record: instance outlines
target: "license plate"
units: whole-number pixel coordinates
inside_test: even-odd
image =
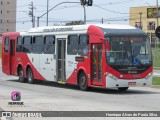
[[[136,82],[128,82],[128,85],[133,86],[137,85],[136,84]]]

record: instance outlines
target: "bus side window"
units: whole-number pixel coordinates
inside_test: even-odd
[[[47,54],[55,54],[55,36],[54,36],[48,35],[50,36],[45,36],[44,50],[44,53]]]
[[[84,55],[88,55],[89,43],[89,36],[87,35],[80,35],[79,38],[79,47],[77,48],[79,48],[78,52],[80,52],[77,54]]]
[[[10,38],[6,37],[4,43],[4,52],[8,52],[9,50],[9,39]]]
[[[21,36],[17,38],[17,39],[16,52],[22,52],[22,46],[23,38]]]
[[[67,50],[67,54],[70,55],[77,55],[78,53],[78,35],[71,35],[69,36],[68,37],[68,41]]]
[[[23,48],[23,52],[26,53],[31,53],[32,51],[32,45],[31,47],[32,43],[32,37],[30,36],[25,36],[23,39],[23,45],[24,43]]]
[[[44,39],[43,36],[34,36],[33,39],[32,43],[33,49],[32,47],[33,53],[35,53],[39,54],[43,52]]]

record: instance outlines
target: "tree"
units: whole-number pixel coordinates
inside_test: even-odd
[[[84,21],[80,21],[82,20],[78,21],[75,21],[69,22],[65,24],[66,26],[73,25],[83,25],[84,23]]]

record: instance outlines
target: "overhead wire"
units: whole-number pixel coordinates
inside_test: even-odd
[[[94,7],[97,7],[106,11],[118,14],[131,14],[129,13],[123,12],[115,11],[108,9],[107,9],[103,7],[100,6],[109,5],[123,4],[132,3],[130,2],[135,2],[138,0],[125,0],[123,1],[115,2],[104,4],[97,4],[99,5],[93,4]],[[79,6],[82,7],[78,4],[75,6],[76,5],[72,6],[64,6],[53,10],[59,10],[69,8],[75,7]],[[113,21],[119,20],[125,20],[126,22],[126,19],[130,20],[129,19],[131,18],[124,18],[123,17],[120,19],[121,18],[118,19],[117,17],[113,19],[109,18],[107,19],[103,19],[106,20],[110,21],[108,20]],[[44,7],[46,6],[40,5],[35,5],[40,7]],[[34,11],[37,12],[44,12],[44,10],[42,11]],[[17,11],[20,12],[28,12],[26,11]],[[88,22],[93,21],[95,20],[88,20]],[[140,14],[138,13],[130,13],[133,14]],[[43,20],[39,20],[42,22],[43,22]],[[17,7],[21,7],[23,6],[19,6]],[[62,22],[64,21],[60,21],[58,22]],[[97,20],[98,21],[101,19]],[[50,22],[52,22],[51,20]]]
[[[108,3],[104,4],[106,3],[102,4],[99,4],[99,6],[114,5],[119,4],[126,4],[138,1],[140,0],[123,0],[125,1],[113,2]]]

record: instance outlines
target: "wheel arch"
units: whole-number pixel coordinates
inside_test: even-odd
[[[19,81],[23,83],[27,82],[26,81],[25,69],[24,68],[22,64],[18,64],[17,67],[17,76],[19,76]],[[21,71],[22,71],[22,72],[21,73]]]
[[[32,68],[30,64],[29,63],[26,67],[26,76],[27,78],[27,73],[28,69],[31,69],[32,73],[33,71],[33,76],[34,78],[34,73]]]
[[[24,70],[22,66],[22,64],[18,64],[17,69],[17,74],[19,77],[19,71],[21,67],[24,73]]]
[[[31,66],[28,64],[26,67],[26,72],[27,74],[27,70],[30,68],[32,70]]]

